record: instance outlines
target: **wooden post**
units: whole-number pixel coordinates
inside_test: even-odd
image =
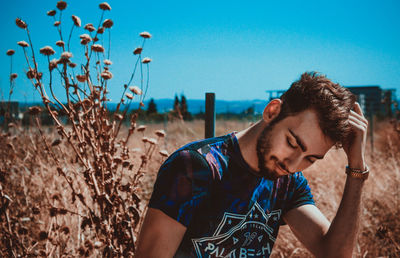
[[[215,111],[215,93],[206,93],[205,118],[205,138],[210,138],[215,137],[215,120],[216,116]]]

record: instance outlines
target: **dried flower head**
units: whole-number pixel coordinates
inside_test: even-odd
[[[144,38],[151,38],[152,35],[148,32],[144,31],[145,32],[141,32],[139,35]]]
[[[57,27],[62,23],[59,21],[55,21],[53,25],[56,27]]]
[[[53,47],[47,46],[44,47],[40,49],[40,53],[46,56],[49,56],[55,54],[55,51],[51,48]]]
[[[103,26],[105,28],[111,28],[113,25],[113,21],[111,19],[108,19],[104,20],[102,27]]]
[[[76,75],[77,80],[80,82],[85,82],[87,77],[85,76],[87,75]]]
[[[99,6],[100,9],[106,11],[106,10],[110,11],[111,10],[111,6],[106,2],[102,2],[104,3],[100,3]]]
[[[104,27],[99,27],[97,31],[98,34],[103,34],[104,32]]]
[[[9,56],[11,56],[16,52],[12,49],[8,49],[10,50],[7,50],[6,54]]]
[[[60,10],[62,10],[66,9],[67,5],[67,3],[66,2],[61,0],[62,1],[57,2],[57,3],[56,7]]]
[[[137,47],[133,52],[134,55],[142,54],[141,53],[143,49],[141,47]]]
[[[81,44],[83,45],[87,45],[90,41],[92,41],[91,37],[87,34],[84,34],[80,35],[81,40]]]
[[[75,26],[80,27],[81,27],[81,19],[77,16],[73,15],[71,16]]]
[[[147,126],[143,125],[140,125],[136,130],[139,132],[144,132],[146,130]]]
[[[17,44],[22,47],[29,47],[29,44],[25,41],[18,41]]]
[[[142,90],[137,86],[131,86],[130,85],[129,90],[136,95],[142,95]]]
[[[75,63],[70,62],[69,64],[68,62],[68,66],[72,68],[74,68],[78,65]]]
[[[129,99],[131,100],[135,97],[130,93],[125,93],[125,96]]]
[[[162,138],[163,136],[164,138],[166,134],[164,130],[157,130],[155,133],[158,137]]]
[[[19,76],[15,73],[12,73],[10,76],[10,80],[13,80],[17,78]]]
[[[150,144],[155,145],[158,143],[156,139],[152,138],[149,138],[148,141]]]
[[[32,79],[35,78],[36,74],[35,69],[34,71],[31,67],[26,74],[28,79]]]
[[[145,105],[142,101],[138,104],[142,107],[146,106]]]
[[[51,10],[47,12],[47,15],[50,16],[55,16],[56,12],[56,10]]]
[[[36,115],[38,114],[42,111],[40,107],[36,106],[31,106],[33,107],[29,107],[29,114],[32,115]]]
[[[89,23],[85,25],[84,28],[85,29],[89,31],[90,32],[96,31],[95,30],[95,26],[94,28],[93,24]]]
[[[103,63],[106,65],[112,65],[112,61],[108,60],[110,59],[107,59],[103,60]]]
[[[105,70],[101,73],[101,77],[106,80],[108,80],[112,78],[113,76],[111,72],[107,70]]]
[[[142,63],[147,64],[145,63],[149,63],[153,60],[147,57],[145,57],[144,59],[143,57]]]
[[[61,54],[61,59],[68,59],[72,57],[73,56],[71,52],[66,52],[68,51],[64,52]]]
[[[145,143],[149,141],[149,138],[147,137],[142,137],[142,139],[141,139],[143,143]]]
[[[55,68],[57,67],[58,61],[57,59],[52,59],[49,64],[49,70],[51,71]]]
[[[65,45],[64,41],[60,40],[56,42],[56,45],[60,47],[63,47]]]
[[[95,52],[102,52],[100,53],[104,52],[104,50],[103,46],[102,46],[99,44],[95,44],[91,46],[91,49]]]
[[[166,150],[163,150],[159,151],[159,154],[164,157],[168,157],[169,155],[169,154]]]
[[[20,18],[16,18],[16,25],[20,28],[25,29],[27,28],[27,24],[22,20]]]

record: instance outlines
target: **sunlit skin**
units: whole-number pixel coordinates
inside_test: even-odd
[[[325,154],[333,145],[333,141],[324,135],[318,123],[317,113],[313,110],[309,109],[293,116],[287,117],[272,126],[272,128],[267,128],[268,137],[267,142],[268,146],[264,155],[263,166],[261,169],[258,165],[257,169],[264,173],[270,173],[270,177],[275,178],[304,170],[311,165],[317,160],[323,158]],[[260,137],[264,137],[261,133]]]
[[[265,109],[263,115],[263,119],[252,127],[238,133],[237,136],[242,154],[247,163],[256,171],[260,171],[260,175],[273,179],[282,176],[301,171],[313,164],[317,160],[323,158],[328,150],[334,145],[333,141],[324,135],[319,125],[317,115],[315,111],[311,109],[306,110],[293,116],[289,116],[274,124],[271,128],[267,128],[280,112],[281,100],[274,100]],[[264,167],[260,168],[256,152],[256,143],[260,137],[266,137],[267,149],[263,154],[264,160]],[[262,135],[262,131],[268,129],[267,135]]]

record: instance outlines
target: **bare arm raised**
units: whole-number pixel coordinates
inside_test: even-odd
[[[361,196],[364,180],[360,178],[356,178],[348,176],[346,182],[341,202],[334,220],[330,223],[320,211],[314,205],[305,205],[288,212],[284,218],[296,236],[312,253],[318,257],[351,257],[356,237],[357,228],[360,216]],[[349,123],[352,125],[354,134],[351,140],[347,145],[343,146],[347,156],[349,167],[354,169],[363,170],[367,169],[364,158],[364,154],[368,122],[364,117],[358,103],[357,102],[349,117]]]

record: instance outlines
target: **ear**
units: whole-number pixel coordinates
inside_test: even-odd
[[[282,101],[283,100],[277,99],[273,99],[268,103],[263,112],[263,120],[268,123],[269,123],[279,115],[281,109]]]

